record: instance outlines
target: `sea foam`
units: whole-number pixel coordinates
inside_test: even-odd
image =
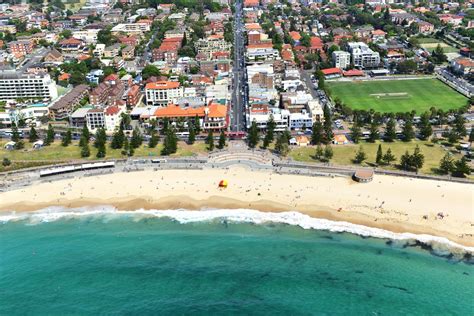
[[[140,209],[132,211],[118,210],[112,206],[95,206],[91,207],[74,208],[50,207],[33,212],[14,212],[0,214],[0,223],[7,223],[13,221],[25,221],[31,225],[55,221],[62,219],[88,217],[100,217],[106,219],[112,219],[118,216],[131,216],[136,220],[153,217],[158,218],[169,218],[183,224],[197,222],[224,220],[229,223],[251,223],[259,225],[270,223],[277,223],[298,226],[304,229],[310,229],[323,230],[336,233],[349,233],[365,237],[371,237],[403,242],[407,246],[420,243],[429,247],[434,253],[442,255],[452,254],[473,256],[474,248],[461,245],[445,238],[426,234],[397,233],[382,229],[365,226],[342,221],[335,221],[311,217],[295,211],[281,212],[264,212],[248,209],[203,209],[196,211],[183,209],[171,210],[150,210]]]

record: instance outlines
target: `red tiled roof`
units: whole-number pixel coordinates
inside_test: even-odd
[[[337,68],[329,68],[327,69],[323,69],[322,72],[324,75],[338,74],[342,74],[342,73],[341,69]]]
[[[345,76],[364,76],[364,72],[362,70],[352,69],[353,70],[344,71],[343,74]]]
[[[105,115],[114,115],[118,113],[119,113],[120,109],[118,106],[110,106],[105,109]]]
[[[179,82],[169,81],[156,81],[158,82],[153,82],[147,83],[145,88],[148,89],[154,89],[158,90],[167,89],[173,89],[181,87]]]

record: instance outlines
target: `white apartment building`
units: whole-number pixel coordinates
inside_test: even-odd
[[[58,94],[56,84],[54,80],[52,80],[49,74],[42,74],[38,75],[24,74],[13,71],[8,70],[0,72],[0,101],[5,101],[19,99],[40,100],[52,100],[57,98]]]
[[[86,123],[89,130],[94,133],[98,128],[101,128],[105,126],[105,118],[104,111],[101,109],[91,109],[87,112],[86,117]]]
[[[352,42],[348,43],[349,49],[352,55],[352,60],[355,67],[364,68],[375,68],[379,66],[380,62],[380,56],[378,52],[375,52],[371,49],[365,43],[361,42]]]
[[[230,51],[231,47],[231,43],[226,42],[222,36],[214,35],[212,35],[207,38],[203,39],[199,39],[195,44],[195,47],[198,54],[204,54],[210,57],[211,57],[212,53],[226,51]]]
[[[113,133],[119,126],[121,122],[121,115],[124,111],[124,107],[114,106],[110,106],[105,109],[104,114],[105,114],[104,119],[105,128],[107,133]]]
[[[169,81],[160,81],[156,82],[148,83],[145,87],[146,105],[156,105],[165,106],[171,103],[174,103],[177,98],[183,97],[183,88],[181,87],[179,82]]]
[[[150,25],[147,23],[120,23],[122,24],[118,24],[111,29],[112,34],[119,34],[117,33],[123,32],[129,34],[139,34],[144,33],[150,31]]]
[[[97,41],[97,36],[100,29],[87,29],[83,30],[73,31],[72,36],[77,39],[79,39],[83,41],[88,44],[95,44]]]
[[[351,54],[347,52],[343,51],[334,51],[332,54],[332,59],[334,63],[334,67],[341,69],[345,69],[349,67],[351,62]]]
[[[275,60],[280,58],[278,50],[275,49],[270,47],[259,47],[257,48],[247,48],[247,51],[245,52],[246,60],[249,61],[258,61]]]

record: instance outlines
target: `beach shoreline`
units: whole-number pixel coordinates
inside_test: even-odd
[[[93,206],[109,205],[121,210],[166,210],[185,209],[189,210],[216,209],[252,209],[265,212],[275,212],[296,211],[312,217],[345,222],[382,229],[396,233],[427,234],[446,238],[461,245],[470,247],[474,246],[474,221],[472,207],[472,185],[455,183],[377,175],[373,182],[365,184],[356,183],[349,178],[341,177],[314,177],[298,175],[283,175],[268,171],[250,171],[244,168],[234,167],[229,169],[140,171],[129,173],[116,173],[87,177],[80,177],[40,183],[6,192],[0,193],[0,211],[8,213],[12,211],[27,212],[55,206],[74,208]],[[218,188],[218,182],[223,179],[229,180],[229,187],[225,189]]]

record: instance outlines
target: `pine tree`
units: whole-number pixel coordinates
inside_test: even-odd
[[[318,160],[321,160],[324,154],[323,148],[322,148],[320,144],[318,144],[316,148],[315,158]]]
[[[450,152],[446,153],[444,157],[440,160],[439,167],[438,169],[440,173],[445,174],[449,174],[454,168],[454,162],[451,154],[449,153]]]
[[[326,145],[324,152],[324,157],[327,162],[328,162],[332,159],[333,155],[333,151],[330,145]]]
[[[275,149],[281,156],[285,156],[288,154],[289,150],[289,146],[288,141],[289,141],[288,137],[288,133],[285,132],[279,135],[275,144]]]
[[[106,155],[106,149],[105,144],[104,142],[100,142],[97,147],[98,151],[96,155],[97,158],[104,158]]]
[[[422,154],[420,149],[418,145],[416,145],[413,155],[410,157],[411,163],[411,167],[412,167],[417,171],[422,168],[422,167],[424,163],[424,155]]]
[[[378,124],[375,119],[372,119],[372,121],[370,125],[370,132],[368,140],[373,143],[380,138],[380,137],[378,129]]]
[[[81,135],[81,138],[84,138],[86,141],[88,143],[90,139],[90,133],[88,128],[86,124],[83,127]]]
[[[361,129],[358,123],[358,122],[357,118],[354,122],[352,128],[351,126],[351,131],[350,135],[353,142],[355,143],[359,143],[360,138],[362,133],[361,134]]]
[[[393,142],[396,138],[396,123],[394,118],[390,118],[386,125],[384,136],[385,140],[389,142]]]
[[[405,170],[410,170],[411,166],[411,157],[407,150],[400,158],[400,167]]]
[[[65,134],[64,134],[62,138],[62,143],[60,144],[64,147],[68,147],[72,140],[72,133],[70,129],[69,128]]]
[[[326,144],[331,142],[333,140],[334,136],[332,129],[332,119],[330,111],[328,106],[326,104],[324,107],[324,120],[325,118],[324,124],[325,138],[325,142]]]
[[[130,148],[130,144],[128,138],[125,138],[124,140],[122,149],[121,154],[124,156],[128,156]]]
[[[177,149],[177,137],[175,133],[173,128],[169,128],[168,130],[167,128],[166,134],[164,140],[162,154],[165,155],[170,155],[176,153]]]
[[[415,136],[414,128],[413,127],[413,123],[411,118],[407,118],[403,127],[402,133],[403,137],[403,140],[407,142],[412,140]]]
[[[430,116],[428,112],[426,112],[421,115],[419,127],[420,137],[420,139],[425,140],[429,138],[432,134],[433,132],[430,121]]]
[[[258,127],[257,126],[256,121],[253,121],[249,130],[248,135],[248,146],[251,148],[255,148],[257,145],[259,141]]]
[[[48,125],[48,128],[45,140],[44,141],[44,145],[47,146],[54,142],[54,138],[55,132],[52,126],[53,125]]]
[[[312,128],[311,143],[314,145],[318,145],[322,143],[324,139],[323,131],[324,133],[324,131],[322,123],[318,121],[314,123]]]
[[[276,128],[276,124],[274,120],[273,115],[271,115],[267,123],[267,129],[263,142],[263,148],[266,148],[273,142],[274,138],[274,129]]]
[[[383,161],[388,165],[392,164],[390,163],[396,160],[395,156],[392,153],[391,149],[389,147],[383,157]]]
[[[457,177],[465,177],[465,175],[469,175],[471,172],[471,170],[468,164],[467,160],[464,156],[459,160],[457,160],[454,164],[453,175]]]
[[[188,143],[190,144],[194,144],[196,135],[195,128],[191,125],[190,124],[189,130]]]
[[[137,126],[135,129],[133,130],[131,139],[130,144],[133,149],[140,147],[142,145],[143,139],[142,135]]]
[[[14,123],[12,126],[12,134],[11,139],[14,143],[15,141],[15,149],[19,150],[20,149],[24,148],[24,144],[20,136],[17,126]]]
[[[455,115],[454,126],[453,128],[460,137],[460,138],[463,137],[467,135],[467,133],[465,125],[465,119],[462,114],[458,113]]]
[[[114,132],[110,146],[114,149],[119,149],[123,147],[125,136],[122,126],[120,126],[118,130]]]
[[[154,128],[151,132],[151,133],[148,145],[149,148],[155,148],[158,144],[159,140],[159,136],[157,134],[155,129]]]
[[[81,148],[81,156],[82,158],[86,158],[90,156],[90,150],[89,145],[86,141],[83,146]]]
[[[36,142],[39,138],[36,130],[34,127],[31,127],[29,134],[29,142],[32,143]]]
[[[212,130],[209,130],[208,135],[209,136],[207,136],[205,141],[208,146],[208,150],[210,151],[214,150],[214,138]]]
[[[226,137],[224,131],[221,131],[218,143],[218,149],[223,149],[225,147],[226,143]]]
[[[200,134],[201,130],[200,120],[198,116],[196,115],[194,122],[194,124],[195,134],[198,135]]]
[[[364,151],[362,146],[360,146],[359,149],[356,154],[354,160],[355,163],[360,164],[365,160],[367,159],[367,157],[365,151]]]
[[[383,155],[382,148],[381,144],[379,144],[378,149],[376,155],[376,162],[379,166],[382,163],[383,159]]]

